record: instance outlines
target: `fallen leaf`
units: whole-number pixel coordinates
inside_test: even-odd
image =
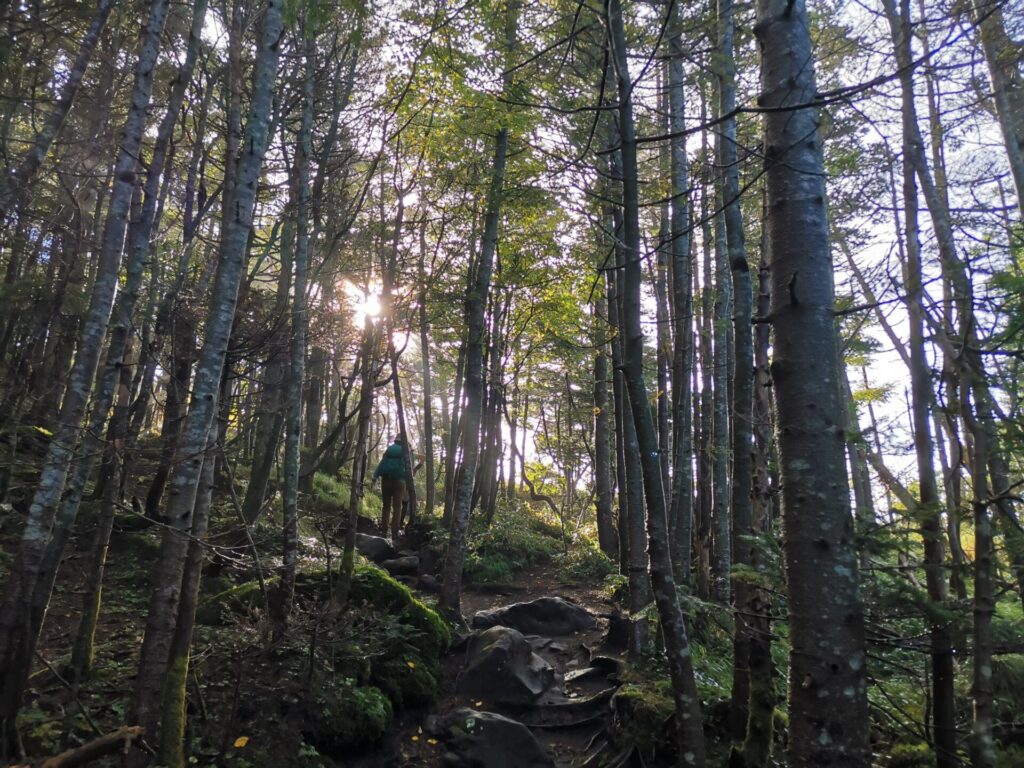
[[[239,736],[234,742],[234,748],[244,748],[249,741],[249,736]]]

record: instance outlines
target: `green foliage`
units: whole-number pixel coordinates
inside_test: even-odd
[[[322,507],[343,510],[347,509],[349,504],[349,489],[341,479],[321,472],[316,472],[313,477],[312,492],[315,501]]]
[[[935,763],[935,755],[931,748],[925,743],[897,743],[889,749],[886,764],[889,768],[928,768]]]
[[[360,564],[355,566],[349,600],[369,603],[379,609],[393,613],[399,621],[410,629],[410,644],[426,659],[437,659],[451,643],[451,630],[440,614],[415,597],[410,590],[381,569],[374,566]]]
[[[528,566],[549,562],[560,549],[560,530],[535,513],[527,505],[518,504],[511,506],[500,505],[491,526],[472,532],[464,568],[465,579],[474,584],[511,584],[517,571]]]
[[[555,556],[559,574],[563,579],[569,582],[591,584],[601,582],[613,574],[617,572],[617,564],[610,559],[598,548],[588,541],[579,541],[566,553]]]
[[[347,683],[338,686],[324,687],[309,705],[316,708],[316,717],[311,717],[303,735],[308,742],[325,754],[340,755],[349,750],[367,746],[376,742],[382,737],[390,723],[394,711],[389,698],[378,688],[370,686],[353,686]]]

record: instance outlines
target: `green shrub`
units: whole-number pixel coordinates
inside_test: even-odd
[[[340,478],[318,472],[314,474],[312,486],[312,494],[317,504],[328,508],[341,509],[347,509],[349,504],[349,489]]]
[[[464,569],[464,576],[470,582],[476,584],[508,584],[514,579],[516,571],[531,565],[549,562],[561,549],[558,531],[524,505],[500,506],[491,525],[471,533]]]
[[[897,743],[890,748],[886,765],[890,768],[929,768],[935,763],[935,755],[929,746],[924,743]]]
[[[607,577],[617,572],[617,564],[605,555],[600,549],[585,541],[580,541],[567,553],[558,555],[556,559],[560,574],[566,581],[591,584],[601,582]]]
[[[377,687],[340,685],[322,690],[308,705],[307,725],[304,729],[304,737],[319,750],[330,755],[340,755],[348,750],[361,748],[374,744],[384,735],[391,721],[393,710],[390,699]]]

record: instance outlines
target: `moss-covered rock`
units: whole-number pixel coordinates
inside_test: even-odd
[[[350,600],[365,602],[379,609],[396,615],[401,623],[411,628],[415,634],[409,640],[425,659],[437,659],[451,643],[451,630],[442,617],[413,595],[410,589],[397,581],[382,569],[369,565],[355,565]]]
[[[248,582],[233,586],[225,590],[202,599],[197,607],[196,614],[196,622],[201,625],[216,626],[225,625],[230,614],[244,614],[257,604],[260,599],[260,587],[258,582]]]
[[[427,662],[417,655],[410,653],[396,657],[381,659],[372,664],[371,679],[373,683],[385,692],[396,707],[403,707],[430,704],[437,695],[439,679],[439,665],[435,662]]]
[[[342,686],[324,689],[311,701],[305,703],[303,707],[303,736],[306,741],[325,754],[333,757],[342,756],[347,752],[368,747],[380,740],[390,724],[393,714],[393,708],[387,695],[376,686]]]
[[[666,742],[666,724],[674,714],[675,709],[668,681],[650,684],[626,684],[616,692],[612,699],[614,736],[617,743],[634,746],[643,753],[650,754]]]

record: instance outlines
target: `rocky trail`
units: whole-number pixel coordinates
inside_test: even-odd
[[[613,714],[612,701],[622,664],[622,649],[607,630],[615,606],[600,592],[599,585],[568,585],[548,565],[520,571],[513,586],[499,589],[467,589],[462,596],[462,611],[468,626],[457,638],[444,660],[440,696],[431,708],[401,712],[382,744],[350,763],[359,768],[379,766],[444,766],[448,768],[568,768],[630,765],[631,754],[611,755],[608,734]],[[437,587],[432,577],[415,575],[426,568],[418,559],[423,553],[385,547],[377,537],[360,536],[360,550],[411,586],[427,593]]]

